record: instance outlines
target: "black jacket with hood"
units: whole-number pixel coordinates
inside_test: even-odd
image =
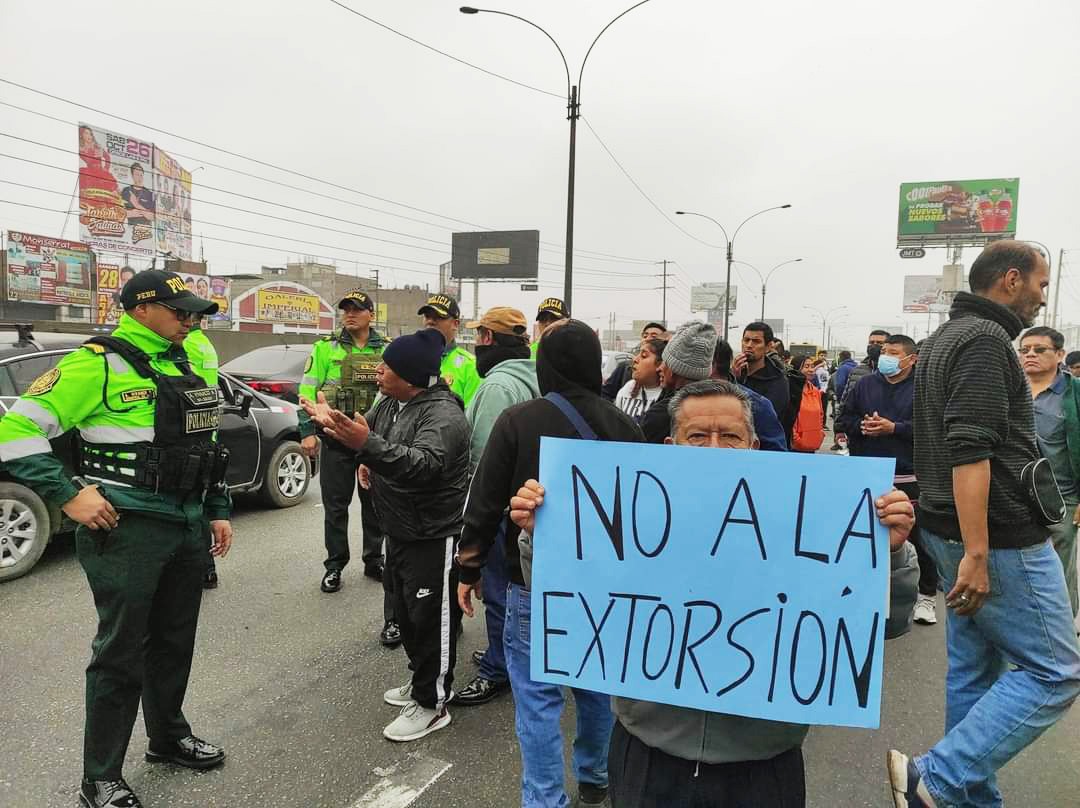
[[[541,398],[521,403],[505,410],[496,421],[473,479],[464,516],[464,525],[458,549],[457,562],[461,583],[472,583],[479,579],[512,497],[527,480],[538,478],[540,438],[544,436],[564,438],[578,438],[575,428],[553,403]],[[600,397],[602,356],[600,343],[591,327],[579,321],[570,320],[546,330],[540,341],[536,364],[541,395],[557,391],[573,405],[602,441],[643,442],[641,430],[628,416]],[[518,551],[519,528],[508,522],[505,545],[511,581],[524,586]]]
[[[371,433],[365,446],[357,455],[358,462],[367,465],[372,472],[372,495],[382,524],[391,538],[402,541],[442,539],[459,534],[468,487],[470,431],[461,400],[441,381],[434,386],[422,391],[402,407],[394,398],[384,397],[366,414]]]

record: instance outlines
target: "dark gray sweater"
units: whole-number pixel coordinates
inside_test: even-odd
[[[954,300],[949,319],[923,344],[916,367],[916,389],[914,406],[915,466],[920,488],[919,525],[949,540],[962,541],[951,482],[954,467],[992,459],[988,515],[989,541],[991,548],[1014,548],[1032,545],[1048,539],[1048,531],[1036,523],[1027,505],[1015,490],[1022,466],[1038,457],[1030,388],[1012,343],[1024,326],[1013,311],[986,298],[962,292]],[[1015,486],[1005,479],[1006,474],[1012,475]]]

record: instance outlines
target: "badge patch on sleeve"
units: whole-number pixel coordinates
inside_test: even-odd
[[[53,368],[40,376],[30,385],[26,392],[27,395],[41,395],[50,391],[60,379],[61,375],[61,371],[57,368]]]
[[[309,355],[305,363],[303,370],[305,374],[311,370],[313,362],[312,361],[312,356]]]

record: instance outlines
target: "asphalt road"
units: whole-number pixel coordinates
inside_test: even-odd
[[[295,508],[278,512],[242,504],[235,518],[236,538],[232,554],[220,564],[221,588],[206,595],[186,712],[197,734],[228,747],[229,758],[223,769],[202,773],[145,763],[142,721],[136,727],[124,773],[148,808],[288,807],[363,808],[500,808],[518,805],[520,767],[514,733],[512,701],[508,696],[480,708],[452,708],[452,727],[413,744],[396,745],[382,739],[381,730],[395,715],[380,699],[384,689],[408,680],[403,652],[383,650],[376,638],[381,625],[381,587],[361,576],[358,563],[347,569],[343,589],[335,595],[320,594],[322,535],[318,491]],[[30,576],[0,586],[0,807],[46,808],[74,806],[81,767],[83,673],[95,624],[92,600],[69,540],[58,540]],[[814,729],[805,746],[810,806],[887,807],[883,757],[889,746],[921,752],[939,737],[943,720],[944,626],[922,627],[886,646],[886,686],[881,730]],[[1000,774],[1008,804],[1030,808],[1080,806],[1080,710],[1075,710]],[[474,673],[467,654],[482,645],[482,622],[467,620],[460,656],[459,685]]]

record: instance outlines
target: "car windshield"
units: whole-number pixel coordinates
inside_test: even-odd
[[[222,370],[241,377],[248,376],[269,378],[274,377],[285,379],[299,379],[310,350],[307,346],[295,346],[287,348],[280,346],[266,346],[242,355],[224,364]]]

